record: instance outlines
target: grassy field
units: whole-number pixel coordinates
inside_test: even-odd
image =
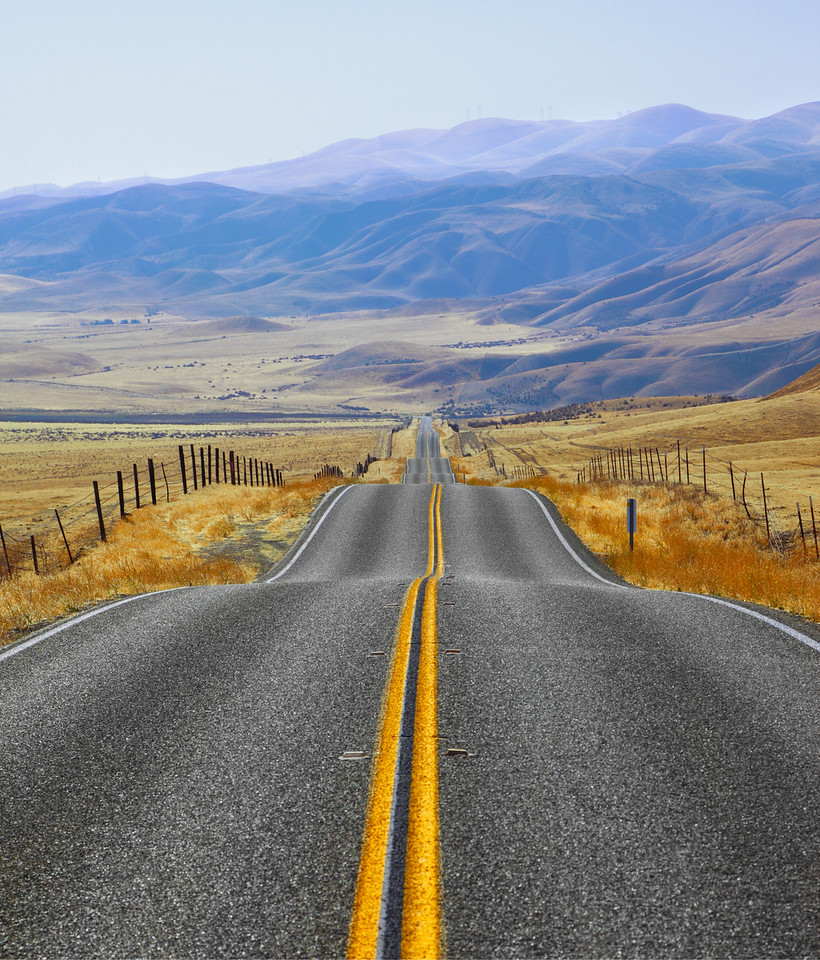
[[[756,511],[762,513],[760,474],[764,474],[768,497],[781,527],[791,529],[797,524],[796,501],[807,511],[809,496],[820,497],[820,391],[810,388],[803,391],[765,398],[692,406],[696,399],[635,398],[590,405],[591,414],[567,421],[506,424],[464,430],[474,441],[464,445],[476,477],[495,478],[485,443],[497,465],[503,465],[509,476],[517,466],[529,465],[558,479],[572,481],[592,456],[609,448],[650,447],[667,454],[672,480],[677,480],[677,443],[689,451],[692,482],[697,483],[702,479],[701,456],[704,444],[707,449],[707,482],[709,490],[731,498],[732,492],[728,463],[740,478],[748,471],[748,496]]]
[[[813,547],[804,552],[801,547],[782,553],[770,547],[759,526],[751,523],[742,509],[729,499],[704,494],[697,487],[654,485],[641,489],[635,550],[630,551],[625,519],[625,499],[635,494],[634,487],[622,483],[578,484],[545,476],[513,484],[535,489],[552,499],[566,521],[584,543],[625,580],[642,587],[700,593],[760,604],[820,622],[820,566]]]
[[[116,478],[117,469],[127,474],[134,462],[144,465],[149,457],[178,471],[178,445],[211,445],[268,461],[283,470],[286,480],[310,478],[325,464],[338,465],[347,473],[368,454],[382,456],[394,421],[316,424],[294,421],[267,427],[199,424],[194,426],[157,425],[141,426],[63,423],[31,424],[0,422],[0,524],[20,524],[30,527],[38,517],[88,496],[94,480],[106,485]]]
[[[454,459],[454,469],[465,472],[468,482],[524,485],[549,495],[581,540],[626,580],[640,586],[705,593],[766,605],[820,622],[820,572],[810,518],[809,497],[813,498],[820,519],[820,378],[809,376],[769,398],[705,404],[695,398],[632,398],[591,405],[582,417],[565,421],[512,424],[498,421],[482,426],[462,426],[462,456]],[[668,455],[670,482],[612,481],[577,483],[575,478],[590,457],[611,447],[654,448]],[[639,532],[636,549],[630,553],[625,519],[626,499],[637,499]],[[677,442],[690,451],[691,484],[677,482]],[[748,471],[747,502],[753,518],[733,495],[728,463],[732,461],[738,495],[744,471]],[[771,531],[765,528],[760,474],[765,474]],[[502,469],[512,478],[516,468],[531,468],[538,476],[518,481],[498,475]],[[702,489],[701,447],[707,446],[707,494]],[[799,532],[796,503],[801,502],[806,547]]]
[[[142,307],[127,306],[74,313],[0,313],[3,350],[0,359],[0,418],[4,410],[86,410],[106,414],[175,414],[203,418],[215,413],[286,416],[302,413],[327,414],[379,412],[406,415],[440,405],[454,390],[445,385],[452,370],[406,385],[396,381],[396,364],[383,367],[373,362],[373,355],[386,351],[414,357],[412,373],[427,369],[424,358],[444,358],[453,363],[490,356],[523,356],[540,344],[568,339],[500,322],[489,330],[476,319],[474,310],[425,313],[411,316],[364,312],[317,317],[295,316],[198,320],[161,312],[147,318]],[[362,365],[341,362],[331,370],[322,369],[327,359],[360,349]]]
[[[74,564],[58,572],[38,577],[30,567],[0,582],[0,645],[35,627],[119,596],[186,585],[249,582],[270,568],[297,538],[321,495],[339,483],[339,479],[313,479],[322,463],[341,464],[346,473],[369,453],[384,456],[392,440],[394,458],[376,461],[362,480],[366,482],[397,482],[415,445],[416,426],[391,434],[389,427],[348,426],[319,428],[293,423],[287,433],[214,429],[206,434],[216,444],[234,444],[286,467],[285,488],[212,485],[168,502],[133,510],[110,530],[108,541],[87,546]],[[16,503],[21,522],[32,516],[25,528],[39,533],[43,512],[85,489],[92,480],[140,458],[166,456],[174,464],[179,444],[203,438],[202,428],[85,428],[74,425],[22,426],[4,425],[6,449],[0,481],[13,496],[3,499],[5,509]],[[20,490],[19,470],[40,481]],[[59,464],[59,474],[48,476],[54,464]]]
[[[335,484],[330,480],[298,480],[283,488],[207,487],[177,502],[143,508],[116,524],[106,543],[96,543],[69,568],[47,576],[37,576],[30,570],[0,582],[0,644],[10,642],[27,631],[108,600],[134,594],[191,585],[250,582],[269,569],[297,537],[319,497]]]

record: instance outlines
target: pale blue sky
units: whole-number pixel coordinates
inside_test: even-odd
[[[348,137],[368,137],[410,127],[449,127],[477,115],[528,119],[556,117],[580,120],[609,117],[664,102],[682,102],[706,111],[756,118],[820,96],[820,3],[816,0],[621,0],[233,0],[0,0],[0,189],[36,183],[120,179],[144,174],[172,177],[290,158]]]

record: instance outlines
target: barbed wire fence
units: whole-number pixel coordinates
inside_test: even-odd
[[[771,493],[762,471],[751,472],[731,460],[712,455],[704,445],[698,450],[691,450],[678,441],[671,447],[648,446],[600,448],[576,474],[577,483],[624,482],[688,487],[700,490],[706,495],[725,496],[742,505],[748,519],[757,526],[770,546],[782,554],[798,549],[820,561],[820,548],[813,497],[809,495],[802,505],[796,500],[793,514],[784,507],[773,505]]]
[[[283,470],[263,459],[241,455],[232,449],[179,444],[177,460],[170,463],[149,458],[146,463],[133,463],[129,469],[117,471],[116,479],[104,484],[94,480],[88,494],[73,503],[63,504],[26,522],[0,523],[0,578],[11,577],[27,571],[42,575],[66,569],[94,544],[106,540],[117,522],[142,507],[175,501],[199,489],[215,485],[227,485],[254,487],[281,487],[285,485]]]

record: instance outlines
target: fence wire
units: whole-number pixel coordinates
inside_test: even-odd
[[[762,471],[751,472],[733,461],[710,454],[705,446],[695,452],[677,442],[668,449],[647,446],[608,448],[599,448],[576,475],[577,483],[624,482],[694,487],[707,495],[730,497],[744,509],[747,516],[774,549],[783,554],[798,548],[820,560],[820,545],[817,528],[820,516],[816,517],[812,496],[802,505],[796,500],[794,515],[781,506],[773,506],[771,493]]]
[[[43,575],[65,569],[93,545],[106,538],[121,518],[144,506],[175,501],[195,490],[218,484],[273,487],[285,486],[283,471],[264,459],[241,455],[230,449],[189,445],[179,447],[179,458],[173,463],[151,460],[146,463],[134,463],[119,472],[115,479],[103,483],[96,481],[89,493],[75,502],[57,507],[30,520],[0,523],[0,578],[32,571]]]

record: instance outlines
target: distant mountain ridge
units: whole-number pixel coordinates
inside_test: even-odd
[[[818,361],[817,316],[820,294],[820,103],[808,103],[757,121],[714,115],[671,103],[612,120],[591,122],[479,120],[444,131],[415,130],[338,143],[299,160],[192,177],[170,183],[79,185],[51,196],[7,196],[0,200],[0,309],[78,311],[102,303],[155,304],[192,318],[264,318],[284,314],[409,310],[420,302],[466,304],[484,324],[505,322],[595,342],[580,371],[544,374],[558,363],[577,363],[566,351],[508,365],[496,393],[514,406],[517,394],[545,403],[621,390],[725,390],[729,388],[748,391],[774,390]],[[487,365],[460,364],[484,385],[473,389],[476,404],[485,402]],[[668,360],[644,349],[648,338],[662,339]],[[678,334],[694,329],[701,339],[694,353]],[[794,332],[780,334],[786,317]]]
[[[137,178],[110,183],[86,182],[62,188],[51,184],[39,186],[37,195],[60,197],[104,195],[147,183],[170,185],[193,182],[208,182],[266,194],[309,190],[333,193],[359,190],[385,181],[408,180],[438,181],[478,172],[526,178],[555,174],[598,176],[652,169],[702,168],[820,151],[820,101],[792,107],[765,118],[750,120],[703,112],[681,104],[667,104],[640,110],[615,119],[579,122],[567,120],[521,121],[491,118],[468,121],[448,130],[422,129],[395,132],[369,139],[346,139],[301,158],[223,171],[214,171],[176,179]],[[0,194],[0,199],[25,193],[24,187]]]

